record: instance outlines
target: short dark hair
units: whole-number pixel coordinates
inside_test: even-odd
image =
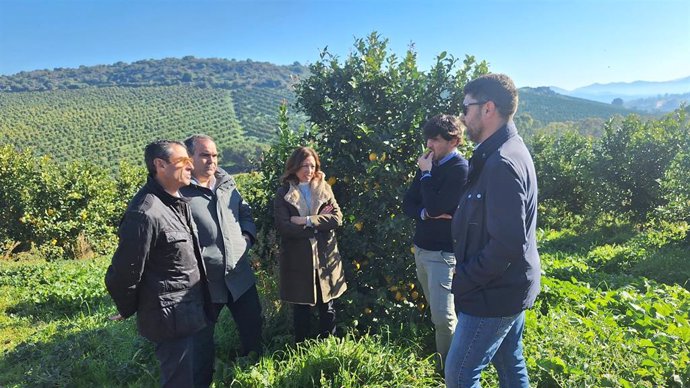
[[[303,162],[305,160],[311,155],[315,161],[315,176],[317,176],[321,166],[319,157],[315,150],[309,147],[299,147],[293,151],[293,152],[286,162],[285,170],[283,174],[280,178],[281,183],[285,183],[290,182],[295,183],[299,183],[296,173],[300,169]]]
[[[463,90],[465,95],[471,95],[479,101],[492,101],[497,108],[501,116],[507,120],[511,119],[517,110],[518,100],[518,92],[512,80],[507,75],[493,73],[480,76],[466,84]]]
[[[165,160],[169,162],[169,159],[172,153],[172,145],[175,144],[185,147],[185,145],[179,141],[165,140],[157,140],[150,143],[145,147],[144,159],[149,175],[153,177],[156,175],[156,169],[153,161],[157,158]]]
[[[462,137],[464,130],[464,126],[459,117],[447,114],[439,114],[434,116],[426,121],[422,129],[425,139],[435,138],[436,136],[440,136],[447,141],[450,141],[457,138],[462,144]]]
[[[184,140],[184,145],[185,145],[190,156],[194,155],[194,150],[198,141],[203,140],[207,140],[211,141],[215,143],[215,141],[210,136],[202,134],[196,134],[191,136]]]

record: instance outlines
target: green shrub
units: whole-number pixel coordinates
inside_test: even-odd
[[[536,367],[537,373],[530,375],[546,386],[566,387],[577,386],[683,387],[690,379],[690,293],[681,287],[660,285],[640,280],[631,284],[629,278],[618,280],[607,276],[599,280],[601,285],[614,285],[615,288],[597,289],[588,284],[573,279],[569,281],[552,279],[545,276],[539,306],[528,312],[528,325],[526,331],[526,351],[529,366]]]
[[[555,207],[562,208],[566,213],[584,214],[592,200],[591,191],[593,184],[591,166],[593,158],[592,138],[581,135],[573,129],[560,134],[540,131],[533,137],[532,142],[534,161],[539,183],[539,199],[541,203],[549,203],[544,207],[549,208]],[[539,216],[544,225],[543,211]],[[552,223],[558,220],[547,220]]]
[[[605,125],[602,137],[595,147],[594,171],[596,172],[592,189],[596,190],[595,204],[598,209],[630,215],[635,222],[646,221],[651,211],[664,204],[659,183],[670,163],[679,152],[685,151],[690,144],[686,114],[681,109],[658,120],[643,121],[639,116],[631,115],[621,121],[611,120]]]
[[[671,221],[679,221],[689,223],[690,221],[690,152],[686,151],[677,154],[671,162],[670,166],[665,172],[660,184],[663,197],[666,203],[659,209],[660,218]]]
[[[65,164],[60,164],[46,156],[37,159],[31,151],[16,151],[7,145],[0,149],[0,186],[6,188],[0,195],[0,203],[8,210],[0,213],[0,237],[6,246],[13,246],[18,251],[36,247],[42,256],[50,259],[69,258],[82,258],[109,252],[116,241],[114,235],[127,202],[145,179],[144,170],[121,163],[118,175],[113,179],[109,170],[91,163],[78,161]]]

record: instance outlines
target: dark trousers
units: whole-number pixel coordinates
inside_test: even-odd
[[[317,280],[316,286],[317,290],[317,300],[316,305],[319,315],[319,337],[324,338],[335,334],[336,326],[335,322],[336,314],[333,304],[333,300],[326,303],[323,302],[320,285]],[[294,304],[293,311],[295,338],[295,342],[301,342],[308,338],[312,338],[311,331],[312,306],[298,304]]]
[[[234,320],[239,334],[241,346],[241,356],[245,356],[252,352],[261,354],[261,338],[262,324],[261,307],[257,289],[255,284],[235,301],[229,293],[227,304],[217,303],[212,305],[213,320],[217,321],[223,307],[227,306]],[[194,382],[196,387],[208,387],[212,381],[215,352],[214,336],[215,324],[213,322],[194,336]]]
[[[155,343],[155,353],[160,365],[160,381],[161,387],[189,387],[193,386],[193,359],[192,355],[193,349],[193,336],[188,336],[183,338],[164,341]]]

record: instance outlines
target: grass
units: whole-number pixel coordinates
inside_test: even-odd
[[[311,341],[286,350],[277,352],[270,358],[263,358],[258,364],[243,368],[237,365],[233,368],[231,379],[225,379],[224,384],[241,387],[292,387],[297,388],[314,386],[333,387],[425,387],[444,386],[441,377],[436,373],[432,357],[420,358],[414,345],[408,347],[402,346],[387,337],[365,335],[359,338],[349,335],[343,338],[331,337],[322,341]]]
[[[690,293],[686,288],[690,264],[687,259],[688,246],[683,233],[658,231],[634,232],[627,224],[599,229],[593,225],[584,233],[575,229],[541,231],[540,237],[544,275],[542,290],[536,307],[528,312],[524,342],[532,385],[540,387],[577,387],[581,386],[614,387],[684,387],[690,384]],[[104,289],[103,276],[110,258],[102,257],[89,260],[47,262],[40,259],[0,260],[0,387],[81,386],[156,386],[158,381],[158,369],[151,344],[136,334],[135,319],[112,323],[106,318],[116,311]],[[223,310],[216,332],[217,351],[215,385],[238,387],[425,387],[443,386],[442,376],[436,372],[428,345],[434,341],[430,327],[415,327],[403,322],[382,322],[375,335],[355,335],[344,326],[342,337],[293,345],[289,310],[276,299],[276,278],[264,269],[258,272],[259,286],[266,323],[264,329],[265,353],[259,360],[235,357],[240,347],[237,333],[228,312]],[[484,386],[497,386],[495,371],[488,369],[482,379]]]

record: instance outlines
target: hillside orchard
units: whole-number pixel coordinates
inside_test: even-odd
[[[423,146],[419,126],[436,113],[460,111],[462,85],[489,68],[468,55],[462,62],[442,52],[429,72],[417,70],[416,55],[411,49],[400,59],[389,51],[386,40],[375,34],[356,41],[352,54],[340,61],[326,50],[309,69],[311,76],[297,84],[297,108],[310,124],[295,131],[286,104],[279,109],[277,135],[258,172],[237,176],[241,192],[252,205],[260,230],[258,243],[252,251],[252,264],[257,271],[265,318],[265,354],[259,361],[228,356],[239,351],[239,339],[228,315],[220,316],[215,384],[252,387],[343,386],[424,387],[444,385],[433,366],[434,341],[427,304],[415,278],[410,220],[403,216],[399,206]],[[690,383],[690,202],[687,189],[690,184],[688,111],[681,109],[659,119],[646,119],[633,115],[610,119],[602,125],[600,138],[569,130],[556,132],[536,131],[527,139],[532,150],[540,185],[539,243],[543,269],[543,289],[535,307],[527,312],[525,351],[532,385],[540,387],[687,387]],[[128,199],[144,179],[143,169],[124,163],[113,177],[109,166],[79,162],[57,163],[51,158],[5,146],[0,149],[0,239],[3,244],[0,277],[1,386],[156,385],[157,369],[151,345],[136,336],[133,320],[109,322],[106,317],[115,312],[101,282],[115,238],[114,229]],[[277,298],[276,241],[270,206],[286,157],[296,145],[314,145],[344,214],[344,225],[337,233],[350,289],[338,303],[339,337],[293,346],[288,308]],[[483,381],[488,387],[498,384],[494,370],[487,370]],[[469,157],[469,144],[461,149]],[[78,114],[75,106],[64,111]]]

